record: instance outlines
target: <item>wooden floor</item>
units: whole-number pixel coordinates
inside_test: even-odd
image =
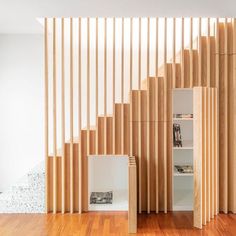
[[[91,212],[80,215],[76,214],[71,215],[69,214],[64,215],[40,214],[0,214],[0,236],[35,236],[54,235],[52,236],[61,235],[65,236],[76,235],[82,236],[85,235],[123,235],[127,235],[127,214],[119,212],[101,213],[93,213]],[[201,230],[193,229],[192,226],[193,221],[192,218],[192,213],[188,212],[178,212],[165,214],[163,213],[146,215],[146,214],[139,215],[138,220],[138,231],[137,235],[181,235],[192,236],[197,235],[218,236],[216,235],[225,236],[236,236],[236,215],[231,214],[227,215],[221,214],[214,219]]]

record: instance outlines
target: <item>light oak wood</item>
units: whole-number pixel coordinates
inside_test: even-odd
[[[46,17],[44,20],[44,124],[45,122],[44,129],[44,139],[45,151],[44,149],[45,155],[45,184],[45,198],[46,212],[50,212],[50,203],[49,199],[51,195],[49,181],[50,177],[49,176],[49,163],[48,152],[49,146],[48,142],[49,142],[48,136],[49,130],[48,117],[49,107],[48,103],[49,97],[48,78],[48,20]]]
[[[190,59],[190,68],[189,87],[192,88],[193,86],[193,19],[191,16],[190,21],[190,40],[189,44],[190,52],[189,51]]]
[[[108,19],[104,18],[104,117],[105,115],[104,124],[104,154],[108,153],[107,152],[107,119],[106,120],[107,112],[107,20]]]
[[[73,191],[73,137],[74,139],[73,130],[73,18],[70,18],[70,213],[73,213]]]
[[[185,22],[183,17],[181,20],[181,88],[184,88],[185,87],[184,80],[185,82],[185,77],[184,73],[185,69],[184,56],[185,58],[184,51],[184,29],[185,25],[184,27],[185,23],[184,25]]]
[[[134,120],[132,118],[133,111],[132,106],[132,96],[131,92],[133,88],[133,45],[133,18],[131,18],[130,21],[130,97],[130,115],[129,113],[130,119],[129,124],[130,128],[130,156],[133,156],[133,126],[130,122],[130,121]]]
[[[96,125],[98,128],[97,116],[98,118],[98,106],[99,102],[98,91],[98,29],[99,31],[98,26],[98,18],[96,18],[96,57],[95,55],[96,59],[96,92],[95,90],[96,96]],[[96,132],[96,154],[98,154],[98,132]]]
[[[62,151],[61,155],[62,155],[61,171],[62,171],[61,175],[62,179],[61,178],[62,187],[61,185],[62,193],[62,203],[61,201],[62,207],[62,213],[65,213],[65,74],[64,49],[64,18],[62,18],[61,21],[61,137]]]
[[[173,18],[173,33],[172,44],[173,42],[172,49],[172,63],[173,67],[172,65],[173,75],[173,80],[172,78],[173,83],[172,87],[175,88],[176,88],[176,65],[175,67],[176,59],[176,20],[177,19]]]
[[[81,78],[81,70],[82,72],[81,63],[81,18],[78,18],[78,42],[79,40],[78,47],[78,136],[81,137],[81,131],[82,115],[81,108],[82,97]],[[79,140],[78,150],[78,154],[79,162],[78,160],[79,170],[79,212],[81,215],[82,211],[82,165],[81,146],[81,140]],[[97,86],[97,83],[96,84]]]
[[[137,171],[135,159],[131,159],[130,157],[128,169],[129,175],[129,201],[128,220],[128,232],[131,233],[136,233],[137,231]]]
[[[124,151],[124,104],[123,106],[124,102],[124,18],[122,18],[122,34],[121,53],[121,105],[122,103],[121,110],[121,152],[123,155]]]
[[[202,33],[202,20],[200,17],[198,20],[198,29],[199,27],[198,32],[198,50],[199,54],[198,61],[198,86],[201,86],[202,82],[201,73],[202,75],[202,47],[201,43],[202,39],[201,41]]]
[[[56,98],[57,96],[56,91],[57,81],[56,68],[57,70],[56,63],[56,56],[57,58],[56,49],[56,20],[57,19],[53,18],[53,213],[56,213],[57,211],[57,163],[56,159],[57,153],[57,120],[56,116],[57,108],[57,103]]]
[[[117,116],[115,114],[115,103],[116,95],[115,88],[116,72],[116,20],[117,19],[113,18],[113,76],[112,88],[113,94],[113,117]],[[115,146],[116,140],[115,129],[116,125],[115,123],[115,119],[113,118],[113,154],[115,154]]]

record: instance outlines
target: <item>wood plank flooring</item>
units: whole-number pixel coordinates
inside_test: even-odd
[[[63,215],[59,214],[55,215],[51,214],[0,214],[0,236],[33,236],[62,235],[64,236],[77,235],[81,236],[86,235],[98,236],[107,235],[127,235],[127,229],[128,225],[127,218],[127,213],[119,212],[107,212],[99,213],[91,212],[80,215],[76,214],[67,214]],[[221,214],[214,219],[200,230],[192,228],[193,220],[192,212],[176,212],[165,214],[164,213],[145,215],[147,214],[138,215],[138,231],[137,235],[159,235],[192,236],[197,235],[206,236],[232,236],[236,235],[236,215],[230,214]]]

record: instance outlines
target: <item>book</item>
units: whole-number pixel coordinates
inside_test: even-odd
[[[173,114],[173,118],[193,118],[193,114]]]
[[[113,192],[111,191],[107,191],[109,192],[91,192],[90,199],[90,204],[112,204],[113,196]]]
[[[173,126],[173,141],[174,147],[182,147],[182,140],[181,133],[180,124],[178,124],[174,123]]]
[[[176,168],[177,172],[182,173],[187,173],[185,174],[189,173],[193,173],[193,166],[191,165],[175,165],[175,170]]]

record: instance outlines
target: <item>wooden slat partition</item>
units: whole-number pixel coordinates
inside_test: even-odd
[[[215,169],[215,164],[217,160],[217,154],[214,150],[218,145],[214,136],[219,134],[215,122],[216,111],[215,107],[217,102],[217,92],[216,88],[210,88],[196,87],[193,89],[194,97],[194,165],[194,226],[198,228],[202,228],[202,225],[205,225],[207,221],[214,217],[216,210],[216,206],[214,202],[217,196],[217,192],[215,190],[215,181],[217,181],[216,177],[218,170]]]
[[[137,169],[136,164],[135,157],[130,157],[129,160],[128,170],[129,174],[129,181],[128,179],[129,185],[129,200],[128,206],[129,204],[128,217],[128,232],[131,233],[136,233],[137,231]]]
[[[182,18],[181,45],[176,44],[176,30],[180,30],[173,19],[173,47],[171,64],[167,59],[167,19],[162,20],[164,27],[159,27],[159,19],[156,17],[156,25],[151,24],[151,19],[147,18],[147,44],[143,48],[142,35],[142,18],[136,19],[130,19],[130,37],[128,54],[126,48],[126,36],[124,30],[127,19],[121,18],[121,55],[115,55],[120,45],[116,45],[116,19],[113,17],[113,29],[108,26],[108,19],[104,19],[105,24],[104,33],[104,59],[101,63],[104,67],[104,116],[99,116],[99,105],[98,88],[100,75],[99,62],[100,55],[99,46],[101,36],[98,27],[101,19],[95,18],[96,34],[91,34],[95,38],[94,63],[91,56],[93,52],[92,41],[90,34],[90,19],[84,20],[78,19],[78,33],[73,27],[73,18],[67,19],[69,24],[65,24],[68,29],[64,30],[64,19],[61,20],[61,55],[58,51],[56,19],[52,18],[52,48],[48,48],[48,38],[49,32],[47,18],[45,21],[45,144],[47,199],[47,211],[60,212],[80,212],[88,210],[87,177],[87,156],[91,154],[126,154],[137,157],[138,185],[138,211],[157,212],[171,210],[172,198],[170,190],[172,184],[170,176],[171,136],[172,128],[170,124],[172,118],[169,113],[171,102],[170,92],[172,88],[191,88],[197,86],[206,86],[202,97],[204,114],[202,118],[204,125],[202,149],[203,157],[201,161],[202,177],[201,196],[202,200],[201,211],[202,216],[201,224],[205,224],[221,210],[225,212],[236,211],[236,185],[234,167],[236,162],[233,158],[235,154],[235,115],[236,105],[234,92],[235,86],[234,82],[236,62],[235,56],[236,50],[236,31],[235,20],[207,19],[207,32],[203,32],[202,19],[199,17],[199,35],[197,48],[195,48],[193,35],[196,19],[190,18],[190,32],[184,32],[184,18]],[[109,83],[108,79],[111,73],[113,96],[112,100],[113,114],[108,116],[108,93],[110,88],[106,87]],[[164,42],[164,52],[160,60],[165,63],[160,65],[158,52],[159,32],[163,28]],[[78,103],[78,141],[74,137],[73,119],[77,117],[73,111],[73,105]],[[82,116],[85,112],[82,99],[83,87],[87,83],[87,122]],[[49,135],[48,112],[51,108],[52,116],[52,143],[48,139]],[[86,43],[81,34],[81,23],[87,25],[87,51],[84,50]],[[60,156],[56,142],[58,133],[61,133],[62,152]],[[112,53],[108,51],[111,45],[108,46],[108,35],[112,29],[113,34]],[[186,33],[190,33],[189,49],[185,48],[184,37]],[[78,87],[73,88],[74,74],[78,67]],[[77,41],[72,39],[74,34],[78,34],[78,65],[75,51]],[[117,79],[121,79],[121,94],[118,94],[115,86]],[[124,102],[128,85],[130,89],[130,100],[128,104]],[[95,116],[90,110],[90,103],[95,96]],[[181,50],[181,60],[177,62],[176,51],[178,45]],[[48,53],[53,51],[51,64],[52,68],[49,72]],[[92,93],[92,77],[95,69],[95,94]],[[57,119],[57,106],[61,108],[61,117],[62,123]],[[216,27],[214,36],[210,30],[210,25],[215,21]],[[69,127],[69,141],[65,141],[65,127]],[[68,97],[64,98],[66,81],[69,86],[69,92]],[[150,39],[153,29],[156,34],[156,42]],[[48,158],[49,142],[54,153]],[[64,117],[67,110],[67,99],[69,104],[68,121]],[[96,119],[95,130],[90,125],[90,115],[91,121]],[[56,81],[61,82],[62,91],[58,90]],[[64,40],[65,32],[69,32],[69,41]],[[133,37],[138,37],[138,45],[134,46]],[[61,92],[61,101],[55,101],[59,92]],[[147,45],[147,58],[142,56]],[[83,57],[87,52],[87,62],[83,63]],[[126,54],[130,55],[128,65],[126,65]],[[57,58],[60,54],[62,63],[57,63]],[[146,67],[146,73],[142,73],[143,63]],[[53,104],[49,108],[49,94]],[[137,24],[133,33],[133,20]],[[78,102],[74,99],[78,90]],[[209,87],[215,87],[219,90],[212,89],[209,93]],[[141,88],[141,84],[146,80],[146,85]],[[61,71],[61,77],[57,75],[56,71]],[[70,56],[68,62],[65,60],[66,55]],[[155,56],[152,51],[155,44]],[[50,91],[48,87],[50,82],[52,87]],[[48,81],[50,73],[52,81]],[[121,101],[115,104],[116,99]],[[151,77],[152,72],[156,78]],[[69,66],[63,66],[67,62]],[[112,63],[112,69],[108,68]],[[127,67],[131,70],[127,73]]]

